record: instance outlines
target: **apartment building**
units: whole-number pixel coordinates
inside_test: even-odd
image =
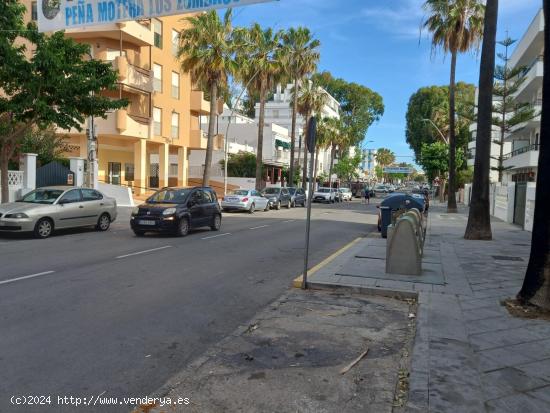
[[[284,89],[281,85],[277,86],[276,91],[272,100],[266,103],[265,108],[265,120],[266,124],[274,123],[287,129],[291,134],[292,118],[292,107],[291,109],[293,84],[287,84]],[[303,162],[303,143],[305,127],[305,121],[304,117],[298,114],[296,124],[296,146],[295,159],[300,158]],[[324,118],[340,118],[340,105],[338,101],[323,89],[328,96],[328,100],[323,109],[320,115]],[[331,153],[330,149],[326,149],[319,152],[318,174],[324,173],[329,174]],[[259,103],[256,106],[256,120],[259,116]],[[299,157],[298,151],[302,152]]]
[[[134,193],[140,194],[150,189],[171,185],[187,186],[189,151],[193,149],[205,149],[207,144],[206,134],[201,130],[201,116],[208,116],[210,104],[204,98],[203,93],[195,89],[189,74],[181,72],[176,56],[178,34],[185,26],[181,15],[138,21],[132,21],[68,30],[65,34],[78,42],[87,43],[91,46],[91,57],[111,63],[118,74],[118,89],[104,93],[115,98],[125,98],[130,102],[126,108],[108,113],[106,118],[95,119],[97,141],[98,175],[99,182],[115,185],[127,185],[134,188]],[[72,152],[66,156],[87,158],[87,137],[84,131],[59,131],[69,136]],[[22,0],[28,10],[27,19],[36,19],[36,1]],[[221,137],[216,137],[215,143],[217,147],[223,145]]]
[[[264,129],[263,151],[262,160],[265,167],[265,174],[264,178],[265,184],[270,185],[281,183],[282,179],[282,171],[290,166],[290,138],[288,129],[275,123],[266,123]],[[258,138],[258,124],[255,120],[237,112],[233,112],[226,106],[222,114],[218,117],[216,126],[218,135],[227,135],[229,148],[228,153],[233,153],[231,147],[235,150],[256,153]],[[201,177],[204,166],[204,151],[197,151],[193,150],[190,159],[190,167],[193,172],[193,177]],[[219,166],[219,161],[225,158],[223,149],[213,152],[213,176],[223,176]],[[208,119],[203,118],[203,130],[208,130]]]
[[[542,105],[543,62],[544,46],[544,19],[542,8],[537,14],[524,35],[518,43],[510,59],[511,67],[525,67],[526,78],[514,97],[517,102],[530,102],[535,109],[535,113],[540,114]],[[511,151],[505,155],[504,167],[510,168],[505,174],[504,183],[509,182],[523,183],[536,181],[537,168],[539,155],[540,131],[540,115],[514,127],[506,138],[511,144]]]

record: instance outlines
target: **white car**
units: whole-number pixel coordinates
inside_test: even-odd
[[[313,197],[313,202],[317,202],[334,203],[336,198],[336,194],[334,189],[328,188],[319,188],[318,190],[314,192]]]
[[[269,208],[268,201],[259,191],[243,189],[245,190],[235,190],[223,198],[221,202],[221,208],[225,211],[246,211],[251,214],[258,210],[262,210],[267,211]]]
[[[342,201],[351,201],[352,199],[352,194],[351,189],[347,188],[340,188],[339,190]]]

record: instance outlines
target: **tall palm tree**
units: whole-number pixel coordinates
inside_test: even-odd
[[[449,183],[448,212],[457,212],[456,194],[456,120],[455,99],[457,54],[465,53],[478,45],[482,35],[485,6],[478,0],[425,0],[424,9],[430,14],[423,26],[432,33],[432,45],[433,49],[441,48],[445,53],[451,53],[451,62],[449,92],[449,173]]]
[[[235,71],[235,62],[233,56],[232,34],[233,30],[231,22],[232,10],[228,9],[222,21],[215,10],[183,19],[190,26],[180,32],[177,56],[180,61],[182,70],[189,73],[194,81],[203,89],[208,90],[210,97],[210,107],[207,148],[205,159],[205,167],[203,177],[203,186],[209,186],[216,121],[218,93],[226,87],[228,76]]]
[[[541,119],[541,133],[537,179],[534,222],[533,229],[530,258],[523,285],[518,297],[521,302],[533,304],[546,310],[550,310],[550,215],[548,211],[550,207],[550,191],[546,188],[550,178],[550,143],[549,139],[550,133],[550,76],[546,75],[550,72],[550,53],[544,53],[543,101]],[[543,0],[545,24],[544,43],[550,45],[550,0]]]
[[[310,79],[308,79],[302,83],[298,89],[293,92],[297,97],[298,107],[298,112],[305,118],[305,128],[303,136],[307,136],[307,130],[311,117],[316,115],[320,116],[324,107],[328,101],[328,95],[317,83]],[[303,189],[306,190],[307,178],[307,164],[308,152],[307,143],[304,139],[304,161],[302,185]]]
[[[318,174],[319,154],[321,149],[325,149],[330,146],[331,146],[336,134],[338,133],[336,126],[332,118],[322,118],[317,121],[317,126],[316,145],[314,165],[315,165],[314,173],[313,182],[316,182]]]
[[[332,186],[332,178],[336,153],[338,151],[342,153],[349,148],[351,140],[349,131],[347,129],[345,123],[341,119],[337,118],[331,118],[327,120],[329,121],[333,131],[330,147],[331,151],[330,155],[329,180],[330,186]]]
[[[302,27],[295,28],[291,28],[282,35],[283,42],[283,59],[287,73],[294,85],[294,89],[298,90],[299,84],[305,77],[315,72],[320,56],[319,50],[320,42],[313,38],[309,29]],[[290,185],[294,185],[294,178],[296,138],[296,120],[298,112],[298,96],[295,92],[292,102],[291,144],[289,178],[290,176]]]
[[[270,28],[264,29],[257,23],[250,28],[236,30],[235,38],[239,44],[238,59],[240,68],[236,78],[248,84],[250,93],[257,92],[259,96],[260,109],[258,123],[258,132],[256,178],[256,190],[262,190],[263,144],[265,120],[265,106],[269,90],[273,89],[276,83],[284,74],[280,53],[282,32],[275,32]]]
[[[480,66],[477,130],[475,159],[473,183],[468,222],[465,234],[465,239],[478,240],[492,240],[492,233],[490,219],[490,201],[489,196],[491,148],[492,144],[493,114],[493,96],[495,61],[496,39],[498,16],[498,0],[488,0],[486,5],[485,22],[482,51]]]
[[[375,158],[378,164],[383,168],[390,165],[394,163],[396,158],[394,152],[393,153],[390,149],[384,148],[379,148],[375,154]]]

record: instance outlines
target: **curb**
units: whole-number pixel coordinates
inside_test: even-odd
[[[340,255],[357,243],[365,237],[359,237],[349,243],[335,252],[318,264],[308,270],[308,277],[313,275],[321,269],[327,265]],[[292,284],[293,288],[301,288],[303,280],[303,273],[294,279]],[[310,285],[309,281],[307,285]]]
[[[353,293],[386,297],[386,298],[403,299],[412,299],[417,300],[419,296],[419,292],[414,292],[405,290],[369,287],[337,284],[322,282],[314,282],[308,282],[308,288],[316,290],[334,291],[336,290]]]

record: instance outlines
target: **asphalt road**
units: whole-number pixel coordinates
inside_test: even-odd
[[[109,232],[101,233],[90,230],[65,231],[46,240],[36,240],[18,236],[0,236],[0,412],[58,411],[57,396],[90,397],[94,396],[143,397],[154,392],[191,361],[286,291],[295,277],[302,272],[305,228],[305,208],[253,214],[224,214],[221,232],[196,231],[184,238],[154,235],[136,239],[128,225],[129,209],[123,209]],[[310,266],[313,266],[354,239],[375,230],[375,205],[365,206],[354,200],[352,204],[315,205],[313,213]],[[42,408],[16,407],[9,402],[12,395],[51,395],[55,402]],[[87,411],[105,411],[109,409],[92,408]],[[121,407],[109,411],[128,411]]]

